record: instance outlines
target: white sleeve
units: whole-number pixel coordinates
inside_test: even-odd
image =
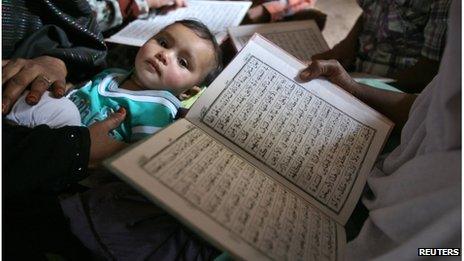
[[[14,105],[10,113],[5,118],[19,125],[32,128],[44,124],[52,128],[59,128],[65,126],[82,126],[79,111],[72,101],[65,97],[59,99],[51,97],[51,93],[47,91],[43,95],[38,104],[31,106],[26,103],[25,98],[27,93],[23,94]]]

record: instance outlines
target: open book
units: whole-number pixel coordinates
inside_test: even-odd
[[[281,48],[285,50],[302,61],[307,61],[311,60],[311,56],[320,53],[330,50],[329,47],[317,25],[314,20],[303,20],[305,21],[271,23],[246,25],[236,27],[232,27],[228,29],[229,34],[235,47],[238,51],[242,49],[254,33],[259,33],[272,42]]]
[[[146,19],[138,19],[130,23],[120,31],[109,38],[105,41],[136,46],[141,46],[155,34],[166,26],[178,20],[187,19],[194,19],[203,22],[211,31],[215,35],[218,42],[220,43],[227,37],[227,28],[233,26],[239,25],[251,5],[250,1],[211,1],[191,0],[187,2],[187,7],[176,9],[165,14],[153,13]]]
[[[302,84],[293,79],[305,65],[259,35],[255,35],[236,57],[215,80],[193,106],[185,118],[178,121],[106,162],[107,166],[123,179],[217,246],[228,251],[233,256],[247,260],[340,260],[346,243],[343,226],[352,212],[365,184],[366,178],[393,125],[389,120],[335,85],[321,79]]]

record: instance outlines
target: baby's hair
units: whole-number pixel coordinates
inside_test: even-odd
[[[187,19],[183,19],[185,20],[180,20],[175,22],[183,25],[192,30],[196,35],[202,39],[208,40],[212,43],[216,62],[216,67],[211,70],[206,76],[200,84],[206,86],[210,84],[221,71],[223,67],[222,56],[222,52],[217,42],[215,36],[211,32],[206,25],[199,21]]]

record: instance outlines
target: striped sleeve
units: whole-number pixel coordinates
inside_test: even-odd
[[[432,60],[439,61],[443,52],[446,40],[446,32],[449,8],[452,0],[438,0],[432,2],[430,9],[430,14],[429,19],[424,29],[424,44],[421,53],[421,55]]]

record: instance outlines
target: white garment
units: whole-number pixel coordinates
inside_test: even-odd
[[[347,244],[346,260],[411,260],[423,258],[418,256],[418,248],[461,248],[461,242],[461,1],[454,1],[450,10],[450,20],[447,43],[438,74],[416,100],[411,109],[408,122],[402,130],[401,143],[391,154],[377,164],[368,178],[368,185],[372,192],[363,196],[363,202],[369,211],[369,216],[357,238]],[[445,260],[454,260],[447,256]]]
[[[81,121],[80,114],[76,106],[72,101],[65,97],[59,99],[53,98],[50,92],[46,91],[36,105],[32,106],[26,103],[25,99],[27,92],[22,95],[14,105],[11,111],[6,117],[6,119],[10,120],[19,125],[32,128],[41,124],[45,124],[52,128],[59,128],[65,126],[82,126]]]

